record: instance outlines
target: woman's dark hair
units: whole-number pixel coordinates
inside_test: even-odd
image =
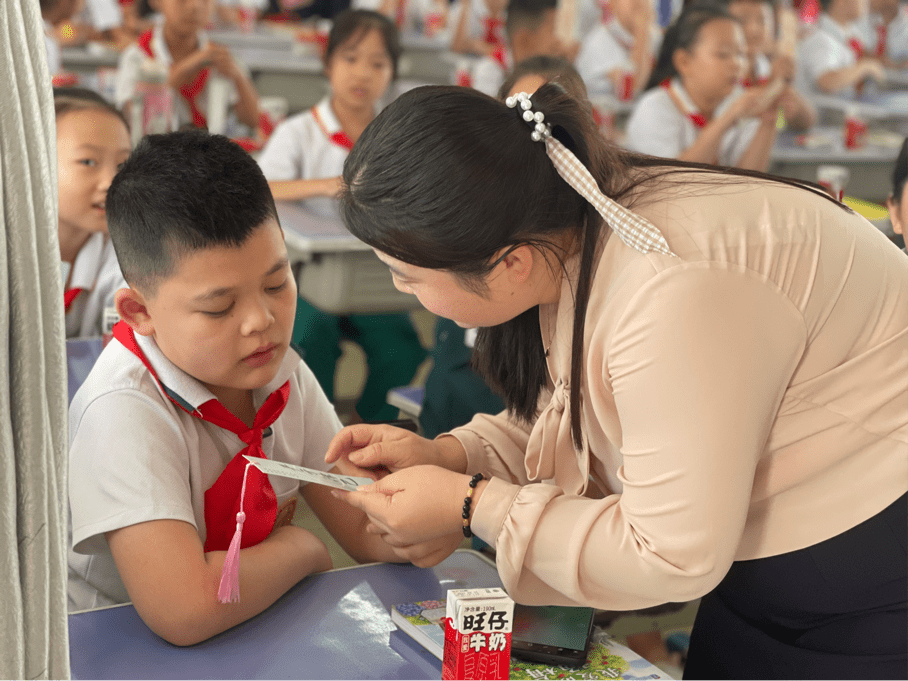
[[[908,179],[908,138],[905,138],[902,145],[894,166],[892,178],[893,188],[892,192],[893,200],[896,204],[900,204],[906,182]]]
[[[55,118],[59,119],[66,114],[74,111],[90,109],[96,109],[108,112],[120,119],[128,130],[129,124],[122,112],[98,93],[90,89],[79,87],[58,87],[53,89],[53,94],[55,110]]]
[[[728,11],[726,4],[708,0],[699,0],[684,8],[678,17],[667,29],[663,38],[655,65],[646,86],[645,91],[658,86],[666,79],[670,79],[678,75],[674,63],[674,54],[679,49],[690,51],[697,42],[702,27],[712,21],[722,19],[735,22],[739,21]]]
[[[501,86],[498,93],[499,99],[504,99],[517,82],[522,78],[529,75],[537,75],[548,81],[556,82],[564,87],[567,92],[578,99],[585,100],[588,95],[585,83],[576,68],[568,61],[560,57],[545,55],[536,55],[523,60],[517,64]]]
[[[389,105],[366,129],[344,163],[341,211],[347,227],[358,239],[396,259],[418,267],[450,271],[466,289],[484,293],[485,279],[507,250],[525,244],[549,253],[563,268],[566,256],[577,254],[579,263],[574,300],[570,386],[571,430],[576,446],[581,444],[581,393],[585,318],[596,261],[608,227],[596,210],[559,176],[542,145],[531,139],[529,126],[506,104],[467,87],[427,86],[408,91]],[[599,134],[589,111],[557,84],[546,83],[533,94],[533,105],[553,127],[553,134],[591,171],[603,193],[617,200],[626,199],[635,187],[679,173],[678,185],[702,184],[728,174],[772,180],[801,188],[804,184],[755,172],[639,155],[610,144]],[[545,387],[548,374],[537,306],[498,326],[480,329],[472,357],[475,370],[502,396],[511,414],[529,422],[535,418],[540,391]],[[809,189],[832,201],[820,187]]]
[[[330,30],[323,63],[327,66],[337,49],[351,39],[358,43],[371,30],[377,30],[382,37],[387,52],[392,62],[392,78],[397,78],[398,62],[402,52],[399,33],[395,24],[387,17],[377,12],[369,10],[346,10],[337,15]]]

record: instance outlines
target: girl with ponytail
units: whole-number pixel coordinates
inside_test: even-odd
[[[334,438],[325,459],[376,481],[353,492],[335,492],[369,515],[371,528],[402,558],[423,566],[437,564],[473,533],[495,548],[500,578],[516,602],[626,610],[701,598],[685,675],[724,678],[899,677],[908,663],[905,559],[908,421],[908,352],[908,260],[877,229],[817,188],[753,172],[639,155],[616,148],[597,134],[589,110],[552,83],[503,103],[469,89],[437,86],[413,89],[393,102],[367,128],[345,162],[341,207],[346,226],[387,264],[399,290],[415,294],[426,308],[465,327],[479,327],[473,365],[504,398],[505,412],[480,416],[432,441],[387,425],[351,425]]]
[[[698,2],[687,7],[667,30],[646,90],[635,105],[627,124],[626,146],[638,152],[690,161],[766,171],[769,164],[771,150],[776,137],[776,120],[779,97],[784,93],[773,84],[744,90],[740,85],[745,72],[746,50],[743,31],[739,22],[730,14],[725,6],[708,2]]]

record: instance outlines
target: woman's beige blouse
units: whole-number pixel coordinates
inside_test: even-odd
[[[699,598],[718,584],[734,561],[760,558],[800,549],[837,535],[876,514],[908,490],[908,258],[863,218],[807,191],[770,183],[731,184],[723,178],[718,186],[685,188],[682,195],[635,208],[660,229],[678,258],[635,252],[613,236],[607,240],[596,272],[586,320],[582,420],[586,446],[576,452],[571,441],[568,391],[573,297],[566,277],[560,303],[539,310],[551,381],[533,427],[512,424],[504,415],[480,415],[453,433],[467,449],[469,471],[494,475],[473,512],[472,530],[496,548],[498,568],[506,588],[519,603],[585,604],[606,609],[632,609]]]

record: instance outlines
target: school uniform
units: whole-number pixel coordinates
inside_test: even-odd
[[[485,0],[461,0],[451,13],[451,27],[457,27],[463,12],[467,12],[465,32],[468,37],[479,38],[489,45],[504,46],[506,42],[504,15],[497,17],[490,16]]]
[[[156,374],[157,379],[137,356],[117,340],[109,343],[70,405],[69,497],[70,501],[69,604],[70,611],[127,602],[129,598],[103,533],[143,522],[158,520],[180,520],[193,526],[204,544],[206,540],[205,496],[227,465],[246,445],[237,435],[188,413],[180,405],[193,411],[215,397],[203,384],[176,367],[161,351],[153,339],[136,335],[135,339]],[[276,390],[289,380],[289,393],[285,407],[261,442],[266,458],[325,471],[331,468],[322,460],[328,444],[342,426],[311,372],[293,350],[288,350],[273,381],[252,393],[256,410]],[[288,478],[268,476],[277,500],[278,516],[294,511],[300,483]]]
[[[760,53],[754,56],[753,63],[752,74],[748,74],[742,81],[742,86],[746,88],[763,86],[767,84],[772,73],[772,63],[767,55]]]
[[[99,337],[105,331],[104,324],[105,312],[115,313],[115,294],[117,290],[129,287],[121,272],[110,236],[103,233],[96,233],[91,235],[78,253],[69,272],[69,281],[64,294],[66,338]]]
[[[148,59],[154,59],[169,69],[173,61],[163,35],[163,23],[156,23],[152,30],[148,31],[127,47],[120,57],[115,92],[115,102],[118,107],[124,106],[136,92],[142,65]],[[216,72],[212,67],[205,67],[199,71],[192,82],[182,87],[174,93],[174,104],[178,127],[191,126],[202,128],[207,127],[207,115],[209,85]],[[228,80],[228,105],[233,106],[239,98],[233,82]],[[198,35],[198,48],[202,49],[207,46],[209,39],[206,32],[200,31]]]
[[[45,20],[43,23],[44,31],[44,37],[46,50],[48,70],[52,78],[61,71],[62,65],[61,48],[54,34],[53,26]]]
[[[633,250],[611,233],[594,262],[585,324],[580,411],[584,439],[576,448],[571,435],[571,357],[578,256],[567,259],[559,301],[539,307],[540,332],[550,379],[540,393],[538,415],[528,423],[502,415],[480,415],[451,433],[466,449],[466,472],[492,476],[472,511],[471,531],[496,549],[498,572],[507,591],[517,602],[630,610],[702,598],[684,676],[691,678],[904,678],[908,655],[906,512],[908,421],[908,259],[869,222],[825,198],[794,187],[715,173],[702,183],[703,174],[661,180],[651,196],[634,195],[634,209],[659,229],[676,257]]]
[[[618,68],[631,72],[635,69],[630,58],[634,42],[634,36],[616,19],[612,18],[608,22],[597,25],[584,39],[576,60],[576,66],[587,87],[589,95],[615,95],[614,86],[609,74]],[[653,25],[650,32],[650,47],[653,57],[657,56],[661,40],[661,32]]]
[[[883,21],[882,17],[874,13],[869,13],[857,23],[868,55],[878,58],[887,57],[897,62],[908,59],[908,5],[902,4],[895,18],[888,25]]]
[[[103,32],[123,25],[123,17],[122,10],[117,0],[85,0],[85,4],[83,9],[80,13],[76,15],[76,21],[90,25],[98,31]]]
[[[514,61],[510,50],[504,47],[498,47],[491,55],[487,55],[478,60],[473,67],[471,77],[471,86],[479,91],[496,98],[499,90],[514,66]]]
[[[300,290],[292,343],[299,349],[329,399],[333,401],[336,365],[341,355],[341,341],[349,340],[359,344],[365,352],[368,371],[367,380],[356,408],[362,418],[373,421],[394,419],[398,411],[386,402],[387,390],[408,384],[426,355],[408,315],[400,313],[337,316],[322,312],[305,300],[306,291]],[[289,118],[277,126],[257,160],[268,181],[305,180],[333,177],[342,174],[344,161],[353,145],[334,113],[328,96],[310,110]],[[322,217],[340,220],[336,200],[328,197],[315,197],[305,201],[306,207]]]
[[[669,158],[676,158],[695,142],[707,122],[694,105],[679,79],[675,78],[644,93],[635,105],[627,123],[625,145],[629,150]],[[712,162],[721,165],[734,166],[750,145],[759,126],[757,119],[740,120],[730,127],[722,137],[717,157]],[[737,88],[716,109],[714,117],[721,116],[742,92]],[[684,108],[680,108],[672,98],[670,91],[676,95]]]
[[[837,23],[826,14],[821,14],[815,30],[801,42],[798,51],[798,69],[796,85],[800,91],[816,93],[820,92],[816,82],[824,73],[856,65],[859,58],[866,55],[866,50],[859,27],[855,24],[844,27]],[[835,94],[854,96],[855,87],[847,87]]]

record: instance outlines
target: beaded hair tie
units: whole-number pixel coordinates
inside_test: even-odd
[[[544,141],[547,154],[561,177],[593,206],[626,245],[643,253],[654,252],[677,257],[670,249],[664,237],[654,225],[641,216],[634,213],[602,193],[590,172],[575,155],[551,134],[551,125],[546,123],[542,112],[533,112],[529,94],[521,92],[506,99],[505,104],[511,108],[517,108],[523,119],[533,127],[531,136],[534,141]]]

